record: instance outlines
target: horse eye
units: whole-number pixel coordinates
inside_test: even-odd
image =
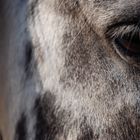
[[[140,55],[140,33],[136,33],[134,34],[129,34],[122,36],[124,37],[119,37],[115,39],[115,44],[120,47],[118,48],[125,52],[125,54],[129,53],[127,54],[131,54],[131,56],[134,55]]]

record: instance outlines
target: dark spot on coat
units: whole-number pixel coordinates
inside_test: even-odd
[[[15,136],[15,140],[26,140],[27,138],[27,122],[25,114],[23,113],[21,116],[21,117],[17,123],[16,128]]]
[[[82,122],[80,126],[80,131],[81,129],[79,136],[78,134],[77,140],[98,140],[99,139],[99,135],[95,134],[94,135],[94,131],[92,127],[87,124],[86,119],[86,117],[83,122]]]
[[[92,129],[88,128],[84,128],[81,133],[79,137],[78,136],[77,140],[92,140],[93,138],[93,133]]]
[[[31,66],[31,63],[33,55],[33,49],[32,51],[33,47],[33,46],[31,42],[27,42],[26,44],[25,57],[26,55],[25,60],[25,72],[29,77],[31,74],[31,68],[30,70]]]
[[[63,112],[62,114],[60,113],[62,115],[56,115],[55,112],[55,105],[54,107],[55,101],[55,97],[50,93],[52,92],[47,92],[46,94],[47,96],[37,98],[35,102],[35,106],[34,109],[37,116],[36,121],[37,121],[35,127],[36,130],[35,135],[35,140],[54,140],[58,134],[59,135],[62,131],[62,126],[61,121],[63,117]]]
[[[38,3],[38,0],[33,0],[30,6],[30,10],[29,8],[30,14],[28,14],[34,17],[35,11],[35,9]]]

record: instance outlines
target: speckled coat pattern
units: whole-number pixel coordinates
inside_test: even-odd
[[[140,140],[140,70],[137,62],[118,54],[114,48],[112,41],[112,37],[116,36],[120,33],[124,33],[134,29],[133,26],[129,28],[116,28],[121,22],[121,25],[128,22],[134,24],[139,22],[140,18],[140,0],[0,0],[0,136],[0,140]]]

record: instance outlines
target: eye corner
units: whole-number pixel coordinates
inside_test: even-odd
[[[117,54],[124,60],[128,62],[129,63],[137,64],[140,65],[140,28],[135,24],[131,25],[133,24],[128,25],[130,24],[124,25],[124,24],[122,25],[113,27],[106,31],[106,39],[110,42],[112,42],[112,45]]]
[[[113,39],[113,45],[118,55],[123,59],[129,63],[132,64],[140,65],[140,39],[137,35],[136,33],[132,38],[131,35],[132,34],[126,34],[123,36],[119,36]]]

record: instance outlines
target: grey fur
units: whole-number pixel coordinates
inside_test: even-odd
[[[17,123],[23,113],[26,117],[27,131],[26,140],[54,140],[136,140],[140,139],[140,78],[139,61],[132,58],[119,55],[113,45],[112,37],[116,37],[120,34],[123,34],[140,28],[134,25],[117,27],[119,23],[130,22],[134,24],[139,22],[140,12],[140,0],[37,0],[1,0],[0,8],[0,14],[1,18],[0,25],[1,32],[0,33],[0,66],[0,117],[0,129],[2,132],[3,140],[14,140]],[[31,42],[32,51],[29,63],[27,63],[27,42]],[[28,69],[24,67],[27,65]]]

